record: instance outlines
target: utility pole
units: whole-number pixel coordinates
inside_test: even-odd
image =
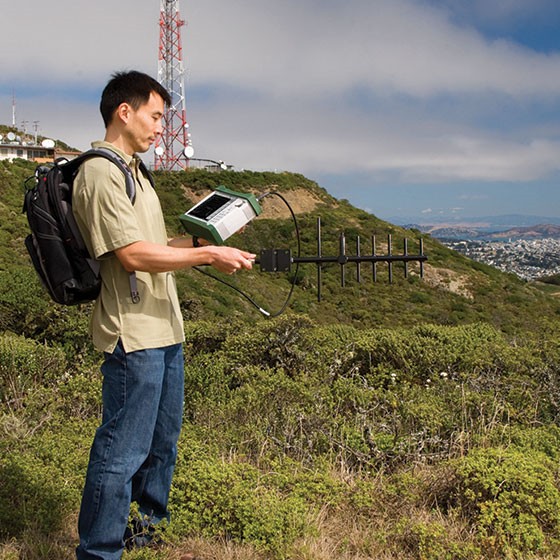
[[[12,127],[16,128],[16,99],[14,90],[12,90]]]
[[[177,170],[186,168],[194,154],[189,127],[186,117],[186,108],[184,88],[184,69],[182,56],[181,27],[185,25],[185,21],[180,18],[179,0],[160,0],[160,19],[159,24],[160,30],[158,68],[158,80],[167,90],[171,96],[172,101],[170,106],[166,108],[163,118],[163,131],[161,137],[156,140],[154,169],[171,170]]]
[[[37,121],[33,121],[34,135],[34,140],[36,146],[38,141],[38,136],[39,122],[41,121],[35,120]]]

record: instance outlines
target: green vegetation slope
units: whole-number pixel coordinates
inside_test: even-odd
[[[238,293],[194,271],[179,273],[178,284],[186,319],[185,420],[171,501],[173,519],[164,536],[169,545],[125,554],[128,560],[179,560],[188,547],[204,558],[250,560],[367,560],[482,560],[518,558],[553,559],[560,555],[560,429],[560,303],[551,284],[546,290],[465,258],[424,235],[424,248],[429,257],[424,280],[413,265],[407,279],[396,264],[391,285],[385,266],[379,266],[377,283],[371,282],[371,268],[362,267],[363,282],[359,285],[350,266],[342,289],[337,265],[324,266],[323,302],[316,301],[316,271],[312,265],[301,265],[290,311],[276,320],[264,319]],[[27,229],[21,210],[24,179],[34,171],[32,163],[0,163],[0,560],[64,560],[73,558],[76,518],[90,443],[100,415],[99,355],[92,350],[87,331],[89,306],[64,308],[51,304],[38,282],[22,245]],[[336,199],[305,177],[289,173],[219,172],[194,171],[155,174],[170,233],[179,233],[178,215],[217,184],[258,193],[278,191],[291,202],[298,213],[304,256],[316,254],[315,223],[319,215],[323,225],[323,255],[338,252],[338,232],[345,231],[349,253],[358,234],[365,254],[371,235],[376,235],[378,254],[386,251],[387,234],[392,234],[394,254],[402,250],[404,236],[410,237],[409,252],[415,252],[420,233],[406,231]],[[295,247],[294,228],[280,200],[268,197],[263,215],[233,241],[250,249]],[[267,307],[277,308],[288,293],[291,275],[272,275],[256,270],[227,278]]]
[[[356,237],[360,236],[362,253],[371,253],[371,236],[376,235],[376,253],[387,253],[387,236],[392,235],[392,253],[402,253],[404,238],[409,237],[409,253],[418,252],[418,239],[422,236],[428,258],[423,281],[419,278],[417,265],[409,264],[409,276],[405,278],[402,264],[393,265],[393,282],[389,284],[387,265],[377,264],[377,283],[372,282],[372,266],[361,265],[362,283],[356,283],[356,266],[346,266],[346,288],[341,287],[339,265],[323,266],[322,301],[318,305],[316,265],[301,264],[290,309],[306,315],[321,324],[342,323],[360,326],[402,326],[424,322],[453,325],[476,321],[488,322],[506,331],[530,328],[543,316],[555,316],[559,308],[559,299],[534,285],[465,258],[419,232],[404,230],[332,197],[317,185],[300,175],[287,173],[221,172],[192,171],[176,173],[156,172],[156,179],[170,234],[181,234],[178,216],[215,186],[223,184],[234,189],[262,194],[273,190],[285,196],[296,208],[301,233],[302,255],[311,256],[318,254],[315,233],[317,216],[322,220],[322,254],[338,255],[339,233],[345,232],[348,254],[355,254]],[[25,218],[21,213],[23,180],[33,172],[33,164],[20,161],[0,164],[0,272],[8,284],[14,284],[14,277],[29,272],[29,262],[23,248],[23,239],[27,231]],[[250,322],[258,319],[259,313],[234,291],[194,271],[177,274],[186,319],[234,318]],[[265,212],[241,234],[234,237],[230,242],[259,253],[262,248],[289,248],[296,254],[296,241],[292,222],[280,198],[269,197],[264,200]],[[256,266],[254,271],[225,279],[254,298],[264,309],[278,310],[287,295],[292,277],[261,272]],[[37,280],[31,275],[25,282],[39,291]]]

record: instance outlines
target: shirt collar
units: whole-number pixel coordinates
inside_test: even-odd
[[[90,145],[94,148],[102,148],[109,149],[113,151],[121,157],[129,167],[137,167],[138,163],[140,160],[139,156],[136,154],[131,155],[127,154],[113,144],[109,142],[105,141],[95,141]]]

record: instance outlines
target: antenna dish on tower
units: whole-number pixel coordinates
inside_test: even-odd
[[[51,139],[44,139],[41,143],[41,145],[45,148],[54,148],[55,146],[55,142]]]

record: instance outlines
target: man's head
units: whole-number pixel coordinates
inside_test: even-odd
[[[165,105],[171,105],[171,97],[164,87],[148,75],[135,71],[115,73],[103,92],[100,105],[100,109],[106,126],[105,140],[112,143],[127,153],[131,155],[137,152],[146,152],[152,144],[162,133],[162,119],[164,115]]]
[[[171,105],[171,97],[165,88],[158,82],[149,75],[136,71],[131,71],[127,72],[118,72],[114,73],[103,91],[100,104],[100,109],[106,129],[108,127],[116,111],[121,104],[126,103],[131,106],[134,110],[138,110],[141,105],[148,103],[151,93],[158,94],[163,100],[166,105]]]

